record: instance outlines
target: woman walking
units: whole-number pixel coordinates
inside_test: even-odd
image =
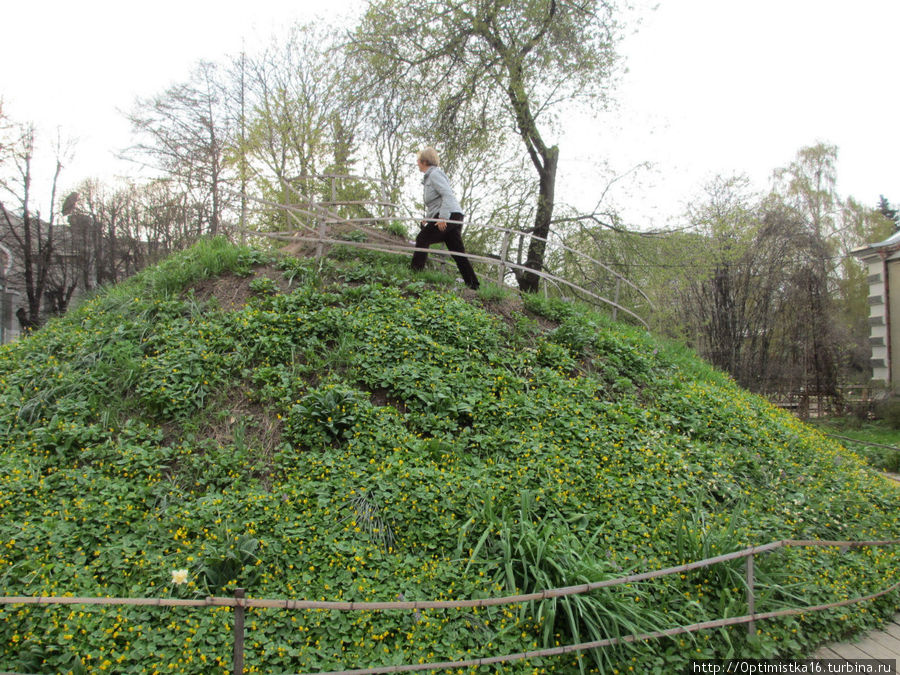
[[[438,242],[444,242],[449,250],[458,253],[465,253],[461,232],[464,215],[461,211],[461,207],[450,186],[449,180],[439,165],[439,158],[435,148],[428,147],[418,153],[417,162],[419,170],[425,174],[423,178],[425,213],[420,232],[417,237],[415,245],[417,249],[425,249]],[[466,285],[476,291],[479,287],[479,281],[468,258],[460,255],[452,255],[454,260]],[[415,270],[423,269],[428,255],[426,251],[416,251],[413,255],[411,266]]]

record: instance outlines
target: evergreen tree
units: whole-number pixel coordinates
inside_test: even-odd
[[[897,209],[893,208],[884,195],[880,195],[877,211],[893,222],[895,224],[895,228],[900,229],[900,213]]]

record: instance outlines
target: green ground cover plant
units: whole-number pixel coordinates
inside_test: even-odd
[[[442,273],[412,274],[402,257],[335,248],[326,260],[302,260],[210,240],[96,296],[0,353],[0,594],[201,598],[245,588],[248,597],[367,601],[479,598],[585,583],[675,565],[779,539],[888,539],[900,536],[900,492],[857,455],[744,390],[682,348],[574,304],[535,296],[522,302],[502,292],[471,293]],[[492,656],[744,614],[747,602],[739,563],[553,601],[475,610],[376,612],[250,610],[247,617],[247,672],[291,673]],[[26,673],[229,673],[233,614],[227,609],[0,605],[0,669]],[[759,623],[753,637],[741,626],[622,647],[461,671],[520,673],[679,673],[692,658],[807,656],[816,645],[874,625],[900,607],[897,593],[863,605]],[[788,549],[757,558],[757,611],[830,602],[881,590],[897,581],[898,553],[887,547],[856,550]]]
[[[859,453],[869,464],[875,468],[894,473],[900,473],[900,429],[898,429],[892,416],[863,420],[856,416],[824,418],[810,422],[824,433],[834,436],[848,447]]]

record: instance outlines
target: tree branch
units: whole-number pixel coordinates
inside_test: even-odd
[[[524,59],[541,41],[550,29],[557,11],[557,7],[556,0],[550,0],[550,5],[549,12],[536,33],[521,48],[519,53],[520,59]]]

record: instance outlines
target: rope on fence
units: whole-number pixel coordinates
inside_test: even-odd
[[[896,451],[900,451],[899,447],[862,440],[835,434],[825,433],[826,436],[867,446],[876,447]]]
[[[212,597],[201,600],[162,598],[104,598],[0,596],[0,604],[42,605],[55,604],[166,606],[209,607],[235,607],[235,673],[243,673],[243,615],[247,608],[304,609],[321,609],[343,611],[370,611],[460,608],[519,603],[585,593],[601,588],[642,581],[706,567],[719,563],[744,558],[751,562],[754,555],[787,547],[819,547],[845,549],[900,544],[899,540],[846,541],[785,539],[678,566],[592,583],[546,590],[536,593],[504,597],[454,601],[373,602],[336,602],[253,599],[243,597],[243,589],[238,589],[234,598]],[[760,613],[754,611],[752,565],[748,563],[748,615],[702,622],[669,629],[537,650],[458,661],[398,665],[328,672],[317,675],[363,675],[470,667],[535,658],[542,658],[616,645],[686,634],[708,629],[744,624],[752,631],[756,621],[786,616],[796,616],[873,600],[900,589],[900,581],[879,592],[825,604]]]
[[[411,672],[423,670],[461,668],[536,658],[543,658],[627,643],[639,642],[735,625],[750,624],[758,620],[799,615],[873,600],[888,594],[900,588],[899,582],[884,590],[876,593],[827,604],[794,609],[789,609],[697,623],[670,629],[557,647],[505,655],[460,661],[375,667],[371,668],[322,672],[316,674],[304,673],[299,675],[375,675],[398,672]]]
[[[637,285],[604,263],[584,253],[561,242],[558,246],[564,251],[584,259],[602,268],[616,278],[617,282],[623,282],[637,292],[646,302],[652,306],[652,301],[646,293]],[[378,217],[356,218],[343,218],[332,212],[326,210],[325,214],[329,220],[324,224],[331,225],[343,223],[352,224],[374,224],[389,220],[397,222],[408,221],[417,223],[422,219],[416,218],[394,218]],[[550,239],[525,232],[483,223],[470,223],[478,227],[505,234],[509,237],[514,236],[528,236],[533,239],[550,244]],[[323,214],[291,205],[278,205],[272,202],[261,201],[274,208],[279,208],[293,214],[297,213],[311,216],[315,218],[321,218]],[[244,234],[250,234],[256,236],[278,235],[284,237],[297,238],[290,232],[262,232],[251,230],[237,230]],[[531,268],[522,266],[505,260],[505,255],[497,258],[491,258],[491,262],[501,265],[518,266],[531,272],[536,272]],[[316,231],[304,223],[303,228],[312,231]]]
[[[609,299],[594,293],[563,278],[546,272],[542,270],[535,270],[524,265],[469,253],[463,253],[440,249],[425,249],[406,245],[374,244],[321,237],[313,237],[307,238],[288,235],[281,233],[267,233],[248,231],[241,231],[247,234],[289,241],[306,241],[321,244],[341,245],[386,253],[401,253],[410,254],[417,251],[421,251],[444,256],[462,256],[474,261],[495,265],[499,265],[528,272],[546,280],[556,283],[560,283],[593,299],[599,301],[625,313],[632,317],[649,331],[649,326],[644,319],[634,312]]]
[[[262,198],[244,195],[248,199],[266,207],[284,211],[303,229],[317,233],[315,240],[320,246],[324,243],[347,243],[342,241],[336,242],[324,240],[325,231],[329,225],[344,223],[375,223],[387,220],[395,221],[410,220],[417,222],[421,219],[400,219],[387,217],[345,218],[327,207],[344,204],[398,207],[384,198],[378,201],[337,202],[334,193],[334,179],[365,180],[385,186],[384,181],[361,176],[346,176],[335,174],[326,174],[317,176],[301,176],[294,180],[313,180],[326,177],[332,180],[332,201],[320,202],[305,200],[290,180],[281,180],[283,188],[297,196],[307,208],[297,205],[283,204]],[[578,292],[586,293],[589,298],[600,301],[613,307],[614,313],[621,309],[647,327],[646,322],[636,314],[612,301],[586,290],[560,277],[504,260],[510,238],[514,236],[526,236],[549,245],[549,237],[540,237],[534,234],[488,224],[478,224],[476,226],[505,234],[502,255],[496,258],[478,258],[465,253],[463,256],[500,266],[501,272],[508,267],[521,270],[547,280],[560,281]],[[632,288],[652,306],[650,298],[641,288],[606,264],[561,242],[555,245],[562,250],[584,259],[600,267],[616,279],[616,297],[623,282]],[[237,229],[243,235],[259,236],[288,235],[284,232],[266,233],[243,229]],[[320,222],[318,230],[299,220],[298,215],[308,216]],[[321,249],[317,249],[317,256],[321,254]],[[410,251],[407,246],[401,251]]]
[[[899,545],[900,540],[844,541],[820,540],[796,540],[786,539],[672,567],[590,583],[544,590],[533,593],[482,599],[375,602],[359,602],[240,598],[218,596],[201,599],[159,598],[72,597],[68,596],[0,596],[0,604],[45,605],[53,604],[68,605],[113,605],[187,607],[235,607],[297,610],[374,611],[478,608],[510,604],[518,604],[587,593],[599,589],[648,580],[703,568],[713,565],[787,547],[819,547],[844,549],[865,547]]]

